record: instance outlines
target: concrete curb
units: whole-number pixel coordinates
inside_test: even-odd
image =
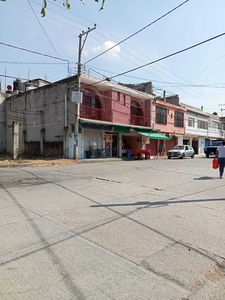
[[[2,165],[0,160],[0,168],[6,168],[27,167],[44,167],[49,166],[47,167],[53,166],[51,167],[61,166],[72,165],[86,163],[110,162],[121,161],[128,161],[126,162],[133,161],[145,161],[145,159],[139,160],[135,159],[119,158],[99,158],[93,159],[89,158],[91,159],[81,159],[77,161],[76,160],[72,160],[68,163],[62,164],[56,162],[61,160],[60,159],[56,160],[45,160],[44,159],[42,163],[35,163],[34,164],[35,160],[31,160],[31,162],[23,162],[22,160],[16,161],[8,160],[3,164]],[[158,160],[167,159],[167,156],[160,156],[156,157],[152,156],[151,158],[150,156],[150,160]],[[201,154],[199,155],[195,155],[195,157],[201,158],[205,158],[205,154]]]

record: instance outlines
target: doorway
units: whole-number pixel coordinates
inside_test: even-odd
[[[198,140],[196,139],[194,140],[192,140],[192,146],[195,152],[195,154],[198,154]]]
[[[105,147],[106,153],[108,157],[118,157],[118,135],[116,134],[107,134],[109,133],[105,134]]]

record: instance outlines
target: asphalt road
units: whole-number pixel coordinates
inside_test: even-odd
[[[194,300],[208,299],[219,300],[225,299],[225,241],[224,237],[225,219],[225,179],[219,179],[218,170],[213,170],[211,166],[212,159],[197,157],[193,159],[164,159],[141,161],[117,161],[71,165],[65,166],[0,168],[0,300],[35,300],[52,299],[56,300],[89,299],[103,300],[112,299],[121,300],[125,299]]]

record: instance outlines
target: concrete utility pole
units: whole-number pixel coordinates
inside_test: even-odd
[[[79,35],[79,39],[78,58],[78,62],[77,83],[77,91],[80,92],[80,85],[81,79],[80,81],[81,73],[81,66],[82,68],[81,59],[82,51],[88,35],[88,33],[96,29],[96,26],[95,23],[93,28],[88,28],[88,30],[86,32],[82,31],[83,32]],[[78,157],[78,142],[79,126],[80,108],[80,104],[79,102],[74,105],[76,105],[75,110],[75,142],[76,140],[75,146],[74,153],[74,157],[77,161]],[[82,37],[85,36],[85,38],[83,42],[82,41]]]

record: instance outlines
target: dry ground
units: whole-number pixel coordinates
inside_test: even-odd
[[[12,160],[11,157],[3,156],[1,157],[0,155],[0,167],[3,166],[18,166],[22,165],[37,166],[51,166],[66,165],[79,163],[72,159],[54,158],[36,158],[32,159],[20,158],[16,160]]]

